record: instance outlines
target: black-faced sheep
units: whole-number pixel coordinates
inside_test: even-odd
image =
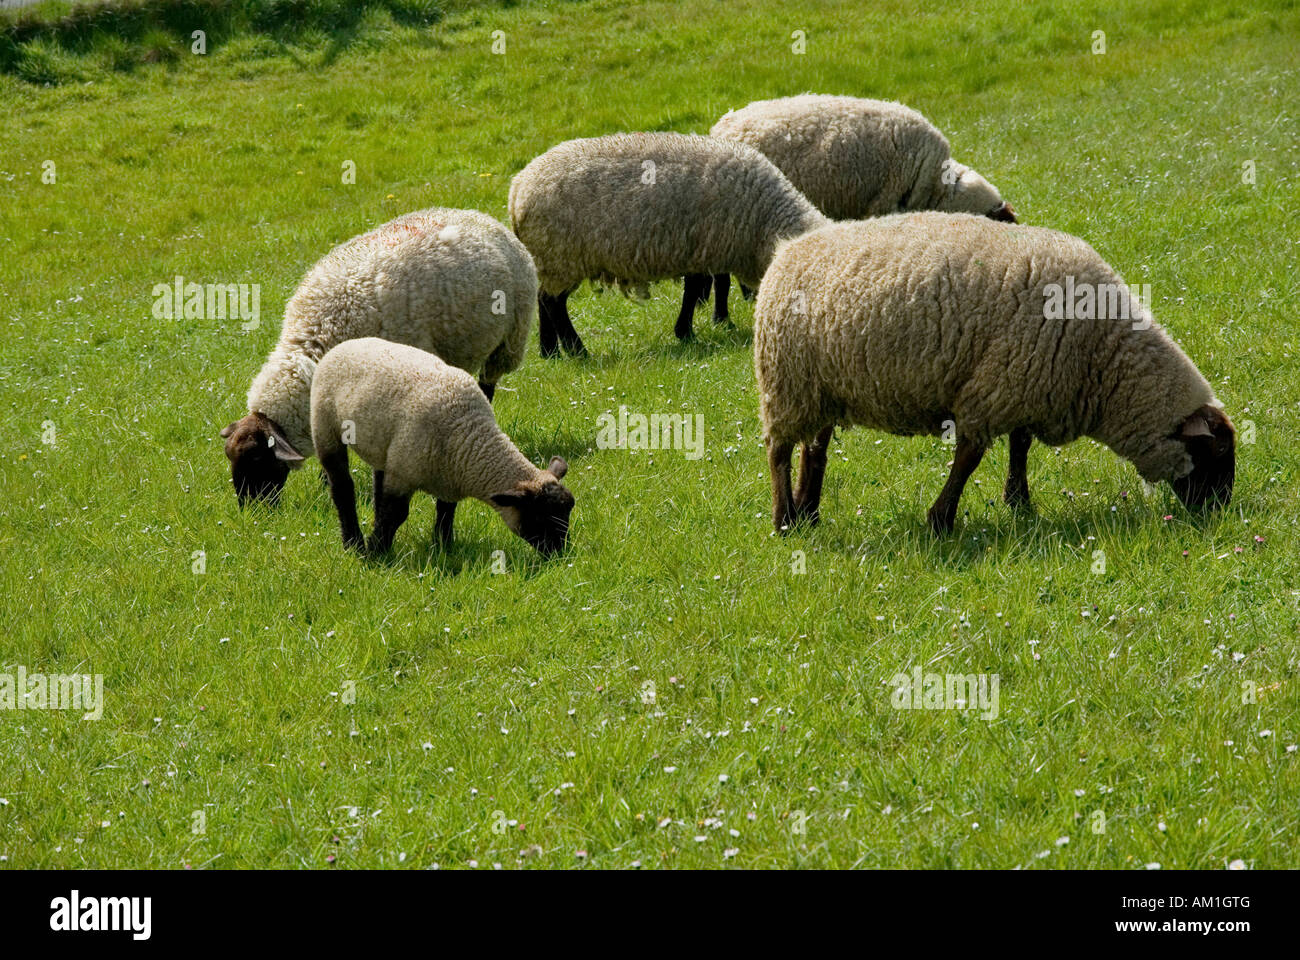
[[[937,533],[952,528],[964,485],[994,437],[1010,433],[1012,459],[1003,498],[1012,505],[1027,505],[1026,458],[1032,439],[1059,446],[1081,436],[1094,437],[1131,462],[1148,482],[1168,481],[1184,505],[1225,504],[1232,494],[1236,435],[1205,378],[1159,326],[1116,273],[1082,240],[1047,229],[1009,225],[966,214],[914,213],[830,226],[781,245],[757,298],[754,347],[762,423],[771,472],[774,525],[781,530],[800,520],[817,521],[828,446],[835,426],[863,425],[901,435],[953,433],[956,444],[950,477],[928,515]],[[1063,290],[1090,291],[1091,306],[1074,314],[1057,311]],[[791,492],[790,461],[795,443],[804,444],[797,488]]]
[[[477,211],[435,208],[404,215],[335,248],[312,268],[287,304],[279,342],[248,390],[248,414],[221,430],[240,504],[256,499],[276,500],[291,470],[312,454],[309,408],[310,385],[317,361],[334,345],[356,337],[379,336],[432,351],[454,366],[479,373],[481,389],[490,400],[499,378],[522,363],[536,302],[536,274],[527,251],[503,224]]]
[[[555,355],[559,343],[573,355],[587,352],[568,315],[567,296],[585,279],[643,288],[650,282],[685,276],[686,288],[674,333],[681,339],[691,337],[693,310],[707,298],[712,273],[733,273],[744,283],[757,287],[779,239],[795,236],[828,222],[770,161],[748,146],[674,133],[622,134],[563,142],[531,161],[511,182],[508,209],[514,230],[532,255],[539,273],[539,345],[544,356]]]
[[[543,471],[529,462],[497,425],[490,405],[471,375],[420,349],[375,338],[352,339],[330,350],[318,365],[311,389],[311,435],[326,474],[347,548],[362,549],[363,541],[357,518],[354,487],[348,467],[348,449],[352,449],[374,469],[375,526],[365,549],[373,554],[386,552],[408,514],[411,495],[419,489],[436,498],[436,536],[444,545],[450,543],[456,504],[467,496],[485,501],[499,513],[508,527],[545,556],[565,546],[574,497],[560,482],[567,471],[566,461],[556,456]]]

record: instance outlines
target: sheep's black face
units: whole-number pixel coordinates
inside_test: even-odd
[[[570,517],[575,502],[572,494],[558,482],[546,484],[520,511],[520,524],[519,535],[544,556],[549,556],[563,549],[567,542]]]
[[[1017,223],[1018,221],[1016,213],[1009,203],[1003,201],[1000,205],[985,215],[992,220],[1003,222]]]
[[[494,495],[489,499],[500,511],[507,524],[512,530],[544,556],[550,556],[562,550],[567,544],[571,513],[575,503],[574,495],[558,481],[567,471],[567,463],[559,456],[551,460],[547,471],[543,471],[541,484],[524,486],[509,492]]]
[[[1217,408],[1206,405],[1199,409],[1186,419],[1175,437],[1184,444],[1193,462],[1192,470],[1186,475],[1171,482],[1171,486],[1181,502],[1188,508],[1217,507],[1225,506],[1230,502],[1235,478],[1235,430],[1229,419]]]
[[[261,501],[275,505],[287,480],[290,469],[301,464],[303,457],[289,442],[275,423],[260,413],[255,412],[229,425],[221,431],[221,437],[225,439],[225,452],[231,464],[232,480],[241,508],[252,501]]]

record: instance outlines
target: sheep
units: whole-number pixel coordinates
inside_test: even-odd
[[[835,426],[862,425],[900,435],[943,434],[957,442],[950,475],[927,517],[936,534],[952,529],[964,485],[994,437],[1009,433],[1011,460],[1003,498],[1012,507],[1029,507],[1026,459],[1033,438],[1057,447],[1082,436],[1094,437],[1131,462],[1148,482],[1167,481],[1187,508],[1228,503],[1235,471],[1235,431],[1206,380],[1099,255],[1081,239],[1042,228],[1012,226],[972,215],[924,212],[829,226],[781,245],[757,295],[754,346],[761,416],[773,491],[773,524],[779,530],[817,521],[828,447]],[[803,443],[797,491],[790,492],[790,460],[795,443]],[[1067,291],[1071,310],[1060,310]]]
[[[542,356],[555,356],[558,342],[571,354],[583,355],[587,352],[568,315],[567,296],[585,279],[642,287],[653,281],[685,275],[686,287],[674,331],[681,340],[691,337],[694,307],[707,299],[711,274],[727,272],[756,287],[779,239],[798,235],[828,222],[770,161],[749,146],[678,133],[635,133],[565,141],[534,159],[511,182],[508,206],[512,227],[536,261],[539,281],[539,339]]]
[[[525,247],[497,220],[479,211],[433,208],[406,214],[335,247],[310,270],[288,302],[279,342],[253,381],[247,399],[249,414],[220,430],[240,505],[256,500],[277,501],[289,473],[312,454],[309,420],[309,391],[315,364],[332,346],[352,338],[376,335],[430,350],[458,368],[480,372],[480,387],[490,401],[499,378],[522,364],[536,303],[536,273]]]
[[[418,348],[371,337],[350,340],[331,349],[318,364],[310,391],[311,434],[340,520],[344,547],[375,555],[386,552],[408,514],[411,495],[421,489],[436,498],[436,536],[444,546],[450,545],[456,504],[468,496],[485,501],[499,513],[508,528],[546,556],[565,546],[575,497],[559,482],[567,473],[567,462],[557,455],[543,471],[530,463],[496,424],[490,403],[469,374]],[[371,537],[364,545],[358,524],[354,488],[348,466],[348,446],[374,469],[375,522]]]
[[[947,138],[920,113],[899,103],[851,97],[812,94],[755,102],[722,116],[709,133],[715,138],[751,145],[767,156],[818,209],[833,220],[861,219],[901,211],[927,209],[982,214],[996,220],[1016,222],[1016,213],[991,184],[977,172],[951,159]],[[729,277],[718,275],[715,279],[715,316],[726,316]]]

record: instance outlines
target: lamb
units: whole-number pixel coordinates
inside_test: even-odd
[[[535,309],[537,288],[535,268],[524,246],[498,221],[478,211],[432,208],[404,215],[333,249],[310,270],[287,305],[279,342],[253,381],[248,394],[248,414],[221,430],[240,505],[259,499],[276,502],[290,472],[312,454],[308,397],[315,364],[332,346],[352,338],[376,335],[435,352],[453,366],[479,373],[481,390],[490,401],[500,377],[521,365]]]
[[[420,349],[372,337],[349,340],[329,351],[317,366],[310,397],[312,439],[325,472],[341,524],[344,546],[374,555],[386,552],[408,514],[411,495],[421,489],[436,498],[436,536],[444,546],[450,544],[457,502],[471,496],[491,504],[510,529],[544,555],[551,555],[566,545],[574,496],[560,483],[568,464],[557,455],[545,470],[533,466],[498,427],[489,402],[469,374]],[[371,537],[364,545],[357,517],[354,487],[348,467],[348,446],[374,469],[375,522]]]
[[[754,346],[761,415],[773,490],[773,523],[778,530],[817,521],[828,447],[835,426],[863,425],[901,435],[950,433],[957,441],[950,476],[927,517],[936,534],[952,529],[964,485],[994,437],[1009,433],[1011,460],[1003,497],[1013,507],[1029,506],[1026,458],[1033,438],[1055,446],[1089,435],[1132,462],[1147,482],[1168,481],[1185,507],[1221,506],[1231,499],[1235,467],[1235,431],[1206,380],[1093,248],[1075,237],[1042,228],[1011,226],[973,215],[924,212],[828,226],[780,246],[757,297]],[[797,490],[791,493],[790,462],[795,443],[803,443]]]
[[[951,159],[949,143],[943,134],[918,112],[899,103],[851,97],[812,94],[755,102],[723,116],[709,132],[714,138],[751,145],[767,156],[822,213],[835,220],[861,219],[901,211],[926,209],[982,214],[998,221],[1017,222],[1014,210],[981,174]],[[726,316],[729,277],[715,276],[715,316]]]
[[[828,222],[772,163],[751,147],[699,136],[670,133],[636,133],[572,140],[559,144],[530,162],[512,181],[508,199],[512,226],[537,263],[539,283],[539,337],[542,356],[555,356],[558,342],[571,354],[582,355],[587,352],[568,315],[567,297],[585,278],[632,287],[683,275],[687,286],[674,332],[681,340],[691,337],[694,308],[707,298],[711,273],[730,273],[757,287],[779,239],[798,235]]]

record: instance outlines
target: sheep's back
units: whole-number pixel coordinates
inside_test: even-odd
[[[434,352],[455,367],[476,371],[502,340],[515,314],[516,301],[528,300],[530,309],[534,281],[527,255],[501,223],[477,211],[436,208],[407,214],[337,246],[310,271],[286,307],[286,336],[316,344],[320,353],[347,339],[375,336]]]
[[[751,148],[698,136],[658,133],[616,135],[563,142],[535,159],[512,181],[510,211],[513,228],[535,259],[540,285],[549,292],[564,292],[586,279],[613,282],[644,283],[693,273],[730,272],[757,285],[777,237],[795,235],[821,217],[770,161]]]
[[[826,227],[781,246],[764,281],[756,308],[755,352],[766,429],[802,438],[825,423],[860,424],[900,434],[942,433],[947,419],[955,418],[962,430],[989,437],[1026,424],[1051,441],[1062,442],[1082,433],[1089,410],[1078,401],[1096,375],[1098,354],[1105,356],[1122,334],[1119,320],[1109,325],[1044,319],[1045,286],[1073,275],[1076,283],[1120,283],[1119,279],[1084,241],[1046,229],[999,224],[977,216],[921,213]]]
[[[858,219],[927,205],[931,200],[932,183],[950,152],[946,138],[918,112],[897,103],[849,97],[806,95],[752,103],[721,118],[711,131],[711,136],[752,146],[768,157],[813,204],[831,219]]]

